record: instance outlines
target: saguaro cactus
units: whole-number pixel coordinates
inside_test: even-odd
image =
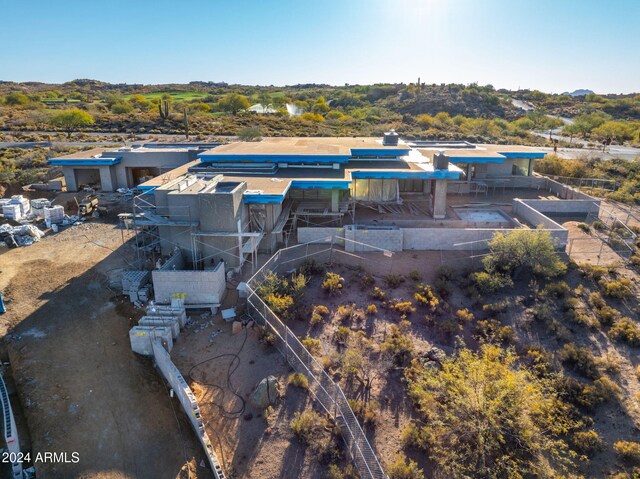
[[[169,116],[170,114],[170,104],[168,100],[162,100],[158,105],[159,109],[159,113],[162,121],[164,123]]]

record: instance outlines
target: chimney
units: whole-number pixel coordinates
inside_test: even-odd
[[[383,141],[383,145],[386,146],[396,146],[398,145],[399,137],[395,130],[392,129],[385,133],[384,134]]]

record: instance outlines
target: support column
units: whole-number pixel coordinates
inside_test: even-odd
[[[99,166],[100,179],[101,187],[102,191],[114,191],[114,187],[111,170],[111,166]]]
[[[529,162],[528,172],[527,174],[528,176],[532,176],[533,174],[534,159],[530,159]]]
[[[75,169],[71,167],[65,166],[63,168],[63,173],[65,178],[66,188],[68,192],[74,192],[78,189],[76,180]]]
[[[335,188],[331,190],[331,210],[334,214],[335,213],[339,212],[339,204],[340,190]]]
[[[432,181],[432,200],[433,202],[432,207],[433,215],[434,219],[444,219],[446,215],[447,197],[447,179],[436,179]]]

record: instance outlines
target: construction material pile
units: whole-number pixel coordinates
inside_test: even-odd
[[[0,204],[2,207],[2,215],[6,218],[17,222],[23,218],[29,216],[31,212],[31,206],[29,200],[21,195],[15,195],[10,198],[0,200]]]
[[[22,246],[29,246],[44,236],[43,232],[33,225],[27,224],[13,227],[7,224],[0,225],[0,240],[6,246],[10,248],[14,248]]]

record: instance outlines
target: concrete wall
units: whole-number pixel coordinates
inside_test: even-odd
[[[185,293],[185,305],[202,304],[221,304],[226,290],[226,283],[225,272],[223,263],[219,263],[213,270],[197,271],[180,270],[172,271],[163,271],[157,270],[152,272],[152,277],[156,302],[161,303],[170,303],[172,295],[176,293]]]
[[[524,200],[517,200],[529,206],[542,213],[564,215],[598,213],[600,206],[600,200],[595,199],[591,200],[583,200],[579,199],[575,200],[537,200],[528,199]]]
[[[345,228],[325,227],[301,227],[297,229],[298,243],[307,243],[311,242],[326,243],[331,243],[333,237],[344,238],[345,236]]]
[[[403,233],[401,229],[372,229],[357,229],[347,226],[345,229],[345,250],[350,252],[363,251],[374,251],[378,248],[390,251],[403,251]],[[370,248],[363,245],[369,245],[376,248]]]

